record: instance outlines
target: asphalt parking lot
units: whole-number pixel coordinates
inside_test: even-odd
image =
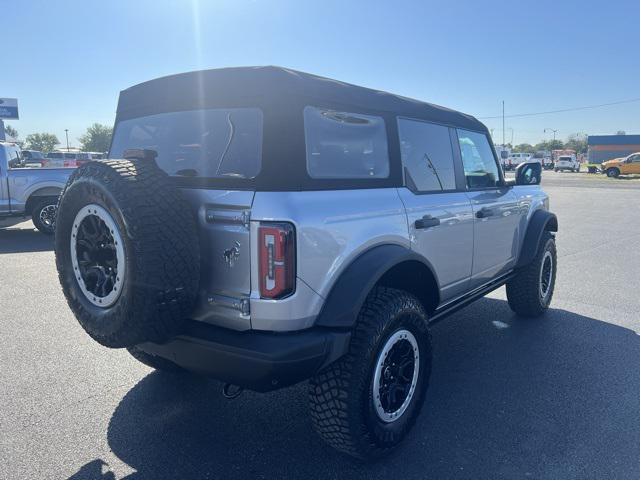
[[[136,362],[126,351],[102,348],[83,332],[65,303],[56,276],[51,239],[33,230],[30,221],[0,232],[0,478],[147,479],[212,478],[297,478],[568,479],[640,479],[640,297],[638,291],[640,264],[640,182],[583,174],[544,172],[543,186],[551,196],[551,209],[558,215],[560,228],[558,236],[559,268],[553,307],[540,321],[522,321],[510,313],[502,288],[433,328],[435,361],[426,408],[412,434],[396,454],[374,465],[360,465],[332,451],[315,436],[308,417],[305,385],[264,395],[247,392],[232,401],[222,398],[218,381],[158,373]]]

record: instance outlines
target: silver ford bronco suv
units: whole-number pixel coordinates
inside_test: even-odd
[[[87,334],[106,347],[125,348],[139,361],[156,369],[204,374],[222,381],[228,397],[245,388],[263,392],[309,380],[310,416],[319,435],[334,448],[361,459],[374,459],[394,449],[412,427],[423,405],[432,363],[429,325],[505,284],[509,305],[521,317],[538,317],[547,310],[553,294],[556,271],[556,216],[548,211],[548,197],[540,188],[541,164],[525,163],[517,168],[515,180],[505,179],[486,127],[473,117],[442,107],[309,74],[273,67],[208,70],[170,76],[133,86],[120,94],[109,160],[89,162],[74,171],[59,199],[55,247],[59,278],[70,307]]]

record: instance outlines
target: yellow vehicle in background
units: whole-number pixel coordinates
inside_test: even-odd
[[[609,160],[601,164],[601,171],[609,177],[616,178],[621,175],[634,174],[640,174],[640,152],[636,152],[626,157]]]

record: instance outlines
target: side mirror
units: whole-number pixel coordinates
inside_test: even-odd
[[[516,173],[515,177],[516,185],[536,185],[540,184],[542,171],[542,167],[540,163],[537,162],[533,163],[523,163],[519,165],[516,169]]]

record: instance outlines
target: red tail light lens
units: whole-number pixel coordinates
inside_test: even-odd
[[[286,223],[263,223],[259,228],[259,260],[260,294],[262,298],[275,299],[286,297],[294,292],[295,288],[295,233],[293,225]]]

